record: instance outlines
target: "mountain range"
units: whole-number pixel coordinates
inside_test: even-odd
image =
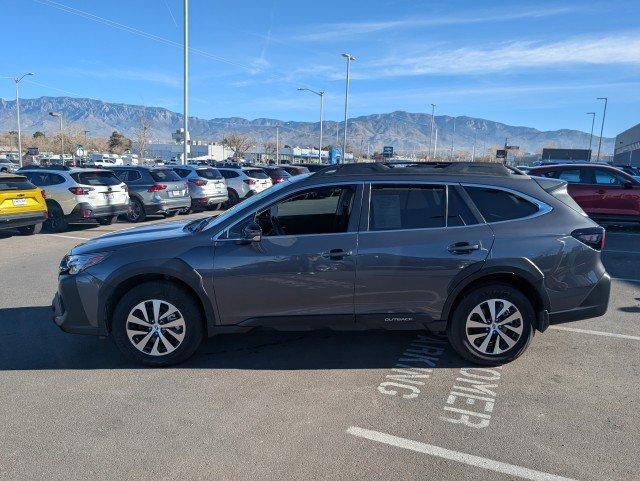
[[[114,130],[135,139],[141,128],[141,119],[145,118],[149,128],[150,138],[155,141],[168,141],[172,133],[182,126],[182,115],[165,108],[106,102],[96,99],[64,97],[41,97],[20,100],[22,131],[28,134],[37,131],[57,133],[58,121],[47,114],[53,111],[62,113],[66,129],[77,132],[88,131],[90,136],[109,136]],[[509,125],[485,119],[462,116],[435,115],[438,150],[453,148],[457,151],[471,151],[475,141],[477,152],[483,152],[487,147],[503,145],[507,138],[510,145],[518,145],[523,152],[539,152],[543,146],[574,148],[589,148],[589,133],[570,129],[542,131],[530,127]],[[384,145],[394,146],[397,151],[426,151],[430,146],[431,114],[397,111],[356,117],[348,119],[348,134],[350,145],[366,153],[368,143],[371,151],[380,151]],[[278,127],[281,145],[317,146],[320,122],[301,122],[262,118],[250,120],[238,117],[205,119],[190,116],[189,127],[191,139],[219,141],[227,134],[236,133],[253,137],[259,146],[275,139]],[[15,101],[0,99],[0,133],[16,129]],[[336,143],[336,128],[342,136],[343,122],[324,121],[324,145]],[[612,153],[614,139],[603,137],[603,152]],[[598,139],[594,136],[594,151]]]

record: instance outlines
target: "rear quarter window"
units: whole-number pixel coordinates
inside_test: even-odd
[[[482,187],[475,187],[465,186],[464,188],[482,215],[487,222],[497,222],[517,219],[527,217],[536,213],[539,211],[538,206],[531,202],[513,193],[497,189]]]

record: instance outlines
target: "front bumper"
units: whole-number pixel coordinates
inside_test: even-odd
[[[33,225],[44,222],[47,218],[47,211],[41,211],[39,212],[28,212],[19,214],[7,215],[0,215],[0,229],[9,229]]]
[[[92,312],[91,304],[97,305],[88,300],[97,300],[97,292],[99,287],[95,278],[85,273],[81,273],[75,276],[65,275],[59,276],[58,290],[55,295],[52,302],[53,320],[63,331],[70,333],[105,336],[108,334],[105,326],[100,326],[96,318],[96,312]],[[83,304],[83,297],[87,298]]]
[[[128,213],[130,210],[130,204],[122,204],[102,206],[93,206],[88,203],[79,203],[73,210],[69,216],[69,222],[80,222],[88,220],[94,220],[98,218],[113,216],[116,216]]]
[[[608,308],[610,294],[611,278],[606,272],[595,285],[579,307],[568,310],[549,313],[549,320],[550,324],[554,324],[592,318],[601,316],[605,314]]]

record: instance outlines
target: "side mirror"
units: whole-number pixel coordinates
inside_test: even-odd
[[[626,189],[633,189],[634,185],[634,183],[632,181],[628,180],[623,183],[623,188]]]
[[[242,230],[242,235],[241,240],[247,242],[261,242],[262,230],[259,224],[255,221],[251,221],[244,226]]]

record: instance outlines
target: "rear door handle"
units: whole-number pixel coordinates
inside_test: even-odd
[[[605,194],[606,192],[605,190],[601,189],[597,190],[597,193],[600,194]]]
[[[342,249],[331,249],[330,251],[322,253],[321,255],[323,258],[327,258],[331,260],[341,260],[345,257],[351,256],[353,252],[349,251],[345,251]]]
[[[480,243],[461,242],[457,242],[448,246],[447,250],[452,253],[457,254],[466,254],[476,250],[480,250]]]

